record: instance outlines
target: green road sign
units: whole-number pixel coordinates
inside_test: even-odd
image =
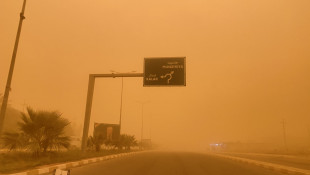
[[[161,57],[159,58],[145,58],[144,61],[144,86],[186,86],[186,66],[185,62],[186,58],[184,57]]]

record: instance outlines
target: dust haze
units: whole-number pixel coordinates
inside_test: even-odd
[[[238,0],[170,0],[145,1],[139,0],[96,0],[92,1],[30,0],[27,5],[16,63],[9,100],[12,107],[22,111],[28,106],[38,109],[60,111],[71,123],[73,134],[80,138],[82,134],[87,92],[88,75],[93,73],[132,72],[143,73],[143,58],[148,57],[171,57],[182,56],[186,57],[186,87],[143,87],[143,78],[124,78],[122,121],[122,132],[134,135],[139,141],[141,134],[141,120],[143,114],[143,139],[150,139],[161,148],[173,148],[195,150],[208,150],[212,144],[221,143],[238,145],[232,149],[244,148],[253,150],[276,151],[286,150],[299,151],[309,150],[310,142],[310,10],[310,0],[289,1],[277,0],[273,1],[263,0],[258,1]],[[92,133],[94,122],[119,123],[121,91],[121,78],[101,78],[96,81],[89,133]],[[0,94],[4,92],[22,1],[18,0],[0,0]],[[142,114],[142,102],[146,102]]]

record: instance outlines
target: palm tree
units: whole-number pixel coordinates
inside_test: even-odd
[[[87,143],[87,147],[91,149],[95,149],[98,153],[99,150],[100,152],[101,146],[104,142],[104,139],[102,135],[100,133],[99,135],[91,136],[88,137]]]
[[[35,111],[31,108],[27,108],[28,114],[22,113],[22,122],[19,122],[19,125],[22,132],[29,137],[32,142],[37,145],[40,151],[46,152],[48,148],[52,149],[54,148],[58,149],[62,147],[67,148],[70,146],[70,138],[64,135],[64,131],[65,127],[69,125],[69,121],[61,116],[61,114],[55,111],[51,112],[45,111]]]
[[[54,112],[44,111],[35,111],[28,107],[27,109],[27,113],[22,113],[21,122],[18,122],[19,127],[20,131],[19,133],[5,133],[3,140],[5,145],[11,149],[16,149],[14,148],[22,147],[27,148],[37,154],[41,152],[45,152],[49,149],[52,150],[52,149],[69,148],[70,144],[70,138],[64,135],[64,131],[65,127],[69,125],[69,121],[62,117],[60,113],[53,111]],[[22,138],[23,142],[18,144],[18,138]]]
[[[121,136],[120,134],[120,139],[118,143],[117,144],[118,147],[122,149],[122,147],[125,147],[126,150],[130,150],[132,146],[137,146],[137,141],[134,135],[132,135],[122,134]]]

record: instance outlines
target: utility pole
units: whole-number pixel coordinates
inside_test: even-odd
[[[286,151],[288,151],[287,145],[286,134],[286,123],[284,119],[283,119],[281,123],[282,123],[283,127],[283,138]]]
[[[21,9],[19,24],[16,37],[15,43],[12,56],[10,67],[9,71],[6,85],[5,90],[4,97],[3,95],[3,100],[0,113],[0,136],[1,138],[3,128],[4,126],[4,120],[6,112],[7,105],[9,96],[9,93],[11,89],[11,83],[14,69],[17,52],[19,43],[19,40],[21,32],[23,20],[25,19],[24,12],[25,12],[26,0],[23,1],[22,11]]]

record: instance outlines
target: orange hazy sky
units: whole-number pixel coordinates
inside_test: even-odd
[[[140,139],[141,123],[141,101],[148,101],[144,106],[144,138],[152,138],[155,142],[171,146],[180,145],[187,147],[206,147],[208,143],[223,141],[266,142],[275,141],[282,144],[282,119],[286,121],[286,129],[289,144],[299,140],[310,140],[310,0],[158,0],[154,1],[142,0],[28,0],[25,13],[26,19],[23,26],[10,95],[10,102],[13,107],[23,110],[27,105],[39,110],[58,110],[76,126],[77,135],[81,135],[85,109],[88,75],[92,73],[131,72],[143,73],[143,58],[148,57],[165,57],[186,56],[187,87],[143,87],[142,78],[124,78],[123,115],[123,132],[136,135]],[[0,94],[4,91],[22,4],[22,0],[0,0]],[[92,122],[118,123],[120,100],[121,78],[96,80],[90,128],[94,127]]]

